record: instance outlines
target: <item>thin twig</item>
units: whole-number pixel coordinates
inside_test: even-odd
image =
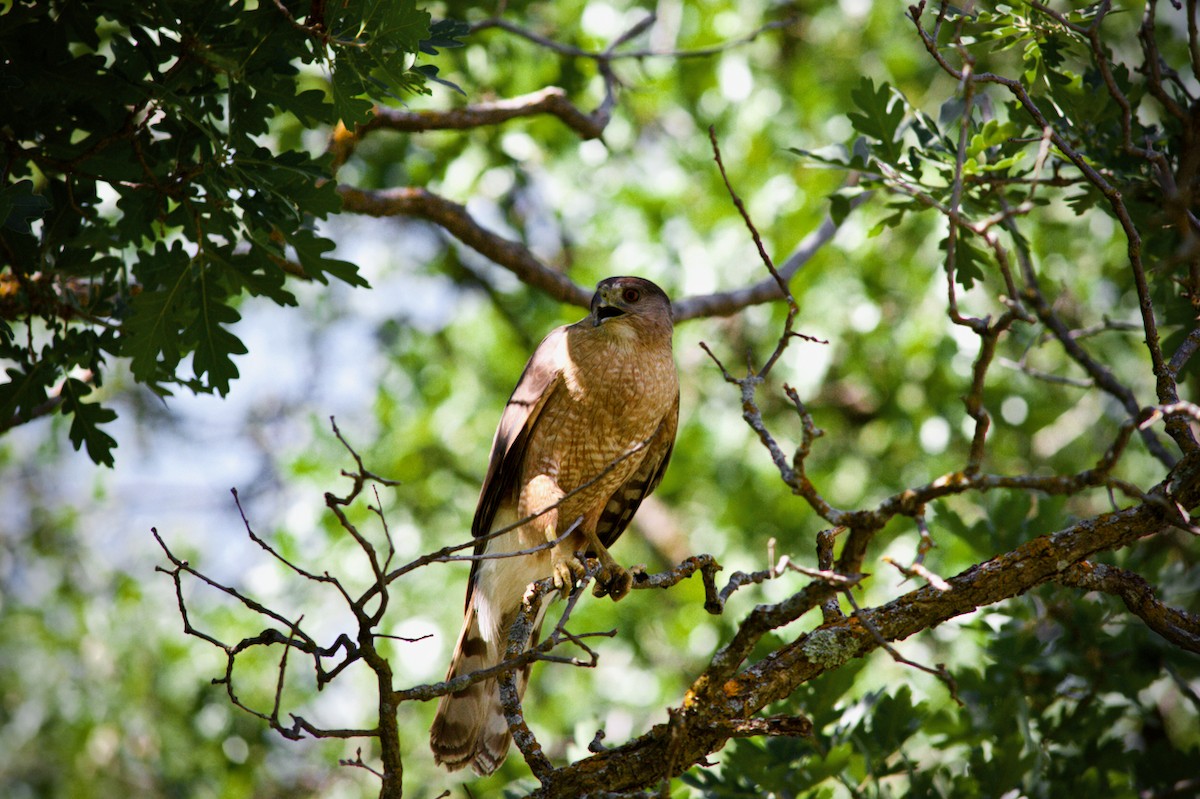
[[[847,590],[842,593],[847,599],[853,609],[853,617],[859,620],[877,642],[892,658],[896,662],[909,666],[938,677],[947,687],[951,697],[961,708],[965,703],[959,698],[956,681],[943,664],[938,662],[933,668],[912,660],[904,656],[889,643],[871,620],[858,605],[851,590]],[[948,585],[947,588],[942,590],[950,590]]]

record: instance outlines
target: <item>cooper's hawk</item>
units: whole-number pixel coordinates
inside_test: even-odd
[[[472,528],[478,538],[527,518],[534,517],[504,534],[477,542],[476,555],[522,551],[552,542],[574,528],[561,543],[530,554],[472,561],[464,622],[446,679],[490,667],[503,660],[508,634],[530,583],[552,576],[556,587],[566,594],[585,570],[578,555],[584,553],[601,561],[594,592],[618,600],[628,592],[632,578],[606,551],[625,529],[644,497],[657,487],[671,455],[678,419],[678,381],[672,350],[672,317],[669,297],[655,284],[636,277],[612,277],[599,282],[587,318],[552,331],[535,350],[504,410],[495,437]],[[511,739],[494,678],[441,698],[430,736],[435,760],[452,771],[470,764],[478,774],[490,774],[505,760]],[[532,643],[536,641],[548,602],[538,607]],[[518,687],[523,693],[529,669],[518,675]]]

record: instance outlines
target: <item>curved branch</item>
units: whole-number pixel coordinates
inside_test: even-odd
[[[373,119],[357,129],[360,136],[378,129],[413,132],[433,130],[464,130],[501,123],[516,118],[548,114],[556,117],[585,140],[601,138],[606,122],[596,113],[586,113],[571,103],[563,89],[554,85],[535,92],[512,98],[484,102],[444,111],[405,111],[377,106]]]
[[[553,86],[519,97],[480,103],[446,111],[405,111],[376,106],[372,119],[352,132],[340,126],[334,131],[329,148],[334,157],[333,168],[334,172],[346,161],[360,140],[372,131],[382,129],[413,132],[433,130],[464,130],[499,124],[514,118],[546,113],[557,117],[584,140],[601,139],[616,103],[616,90],[621,83],[611,68],[611,61],[617,58],[641,57],[637,54],[616,54],[618,47],[645,32],[656,19],[651,13],[618,37],[602,52],[588,52],[535,34],[500,18],[492,18],[472,26],[472,33],[487,28],[499,28],[527,39],[540,46],[566,56],[587,58],[596,62],[605,86],[605,95],[600,105],[590,113],[583,112],[568,100],[564,90]],[[756,31],[751,36],[726,45],[733,46],[751,41],[768,28],[779,27],[781,23],[773,23]],[[706,52],[661,54],[665,56],[692,57],[718,54],[725,47]]]
[[[377,217],[409,216],[426,220],[439,225],[455,238],[511,272],[524,283],[559,301],[586,308],[590,305],[591,292],[542,262],[524,245],[488,230],[478,223],[465,207],[423,188],[412,187],[378,190],[366,190],[343,184],[338,187],[346,211]],[[773,275],[742,289],[683,298],[673,303],[675,321],[680,322],[703,317],[731,315],[751,305],[784,300],[779,283]],[[838,226],[831,218],[827,219],[804,239],[777,270],[785,284],[837,233]],[[865,193],[851,201],[852,208],[863,202],[870,193]]]
[[[436,130],[465,130],[500,124],[513,119],[547,114],[556,117],[583,140],[601,139],[610,115],[602,108],[590,113],[584,112],[571,102],[562,88],[550,86],[535,92],[515,97],[477,103],[454,109],[410,111],[376,106],[370,120],[351,131],[340,125],[332,133],[329,149],[334,158],[332,170],[334,174],[350,156],[361,140],[374,131],[385,130],[415,133]]]
[[[338,190],[342,197],[345,210],[377,217],[410,216],[424,219],[437,224],[463,243],[514,273],[521,281],[560,301],[588,308],[592,292],[573,282],[565,275],[546,266],[524,245],[487,230],[477,223],[465,207],[422,188],[404,188],[370,191],[340,184]]]
[[[1099,591],[1120,597],[1130,611],[1144,621],[1149,628],[1173,644],[1183,649],[1200,654],[1200,616],[1168,606],[1156,598],[1153,589],[1141,575],[1126,569],[1084,561],[1075,564],[1058,576],[1058,582],[1064,585],[1089,591]]]

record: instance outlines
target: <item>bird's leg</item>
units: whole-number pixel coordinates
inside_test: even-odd
[[[559,527],[560,516],[558,504],[565,494],[551,475],[542,474],[530,479],[522,493],[521,509],[525,515],[532,515],[542,509],[548,509],[536,516],[529,524],[538,532],[537,541],[527,543],[531,547],[546,542],[555,542],[551,552],[551,560],[553,585],[565,598],[585,573],[585,567],[574,551],[571,541],[574,529],[580,526],[582,519],[577,519],[560,534]]]
[[[553,578],[554,587],[559,590],[561,596],[565,599],[574,587],[576,583],[584,577],[586,570],[584,564],[569,543],[575,529],[579,527],[582,521],[582,516],[571,525],[562,541],[555,545],[552,552]],[[551,535],[548,540],[554,540],[560,536]]]
[[[629,591],[632,584],[632,575],[615,561],[590,526],[586,526],[581,531],[587,541],[589,550],[594,552],[601,565],[600,569],[596,576],[593,591],[594,596],[601,597],[608,595],[615,601],[621,600]]]

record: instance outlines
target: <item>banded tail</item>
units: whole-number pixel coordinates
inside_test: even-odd
[[[505,759],[511,744],[511,736],[500,700],[498,680],[494,678],[472,684],[464,689],[441,697],[431,730],[430,744],[436,762],[453,772],[470,765],[477,774],[485,776],[495,772]],[[516,616],[516,610],[503,614],[497,641],[489,641],[481,628],[474,600],[467,611],[447,676],[447,680],[497,665],[502,659],[509,629]],[[526,665],[517,674],[518,695],[523,697],[529,678],[530,666]],[[543,600],[536,616],[532,641],[537,640],[548,603]]]

